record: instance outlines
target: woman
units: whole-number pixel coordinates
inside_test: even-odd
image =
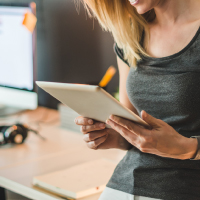
[[[157,199],[176,200],[200,200],[200,165],[199,156],[200,114],[200,30],[200,0],[129,0],[85,0],[87,11],[96,17],[104,28],[113,34],[115,41],[115,48],[120,76],[120,102],[137,114],[151,126],[151,130],[143,128],[128,120],[114,116],[110,116],[106,123],[110,125],[112,129],[105,128],[105,124],[81,117],[76,118],[76,124],[81,125],[85,141],[90,149],[104,149],[115,148],[128,150],[126,155],[117,166],[114,173],[101,196],[101,200]]]

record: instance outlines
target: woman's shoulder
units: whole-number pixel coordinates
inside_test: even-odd
[[[124,52],[122,48],[119,48],[119,47],[115,41],[114,45],[113,49],[114,47],[114,51],[118,57],[130,67],[129,63],[128,62],[124,57]]]

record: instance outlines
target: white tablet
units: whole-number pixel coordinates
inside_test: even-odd
[[[69,107],[75,111],[79,114],[84,117],[90,118],[99,121],[104,122],[108,119],[111,114],[125,118],[131,120],[144,126],[148,128],[148,124],[137,115],[133,112],[124,106],[112,96],[99,86],[81,84],[61,83],[49,82],[37,81],[36,84],[41,88],[61,102]]]

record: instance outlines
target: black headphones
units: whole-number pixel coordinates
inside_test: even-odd
[[[28,134],[29,131],[33,132],[38,135],[38,132],[34,130],[30,129],[25,125],[19,124],[14,124],[16,125],[6,126],[0,126],[0,145],[4,145],[8,143],[17,144],[22,144],[25,140],[27,138]],[[42,138],[40,135],[39,136]]]

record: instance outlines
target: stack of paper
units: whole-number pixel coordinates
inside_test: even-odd
[[[75,199],[80,198],[103,191],[113,172],[116,166],[116,163],[103,159],[88,162],[78,165],[69,168],[61,171],[58,171],[44,175],[36,177],[34,177],[33,182],[34,185],[38,186],[57,194],[64,197],[70,197]]]

